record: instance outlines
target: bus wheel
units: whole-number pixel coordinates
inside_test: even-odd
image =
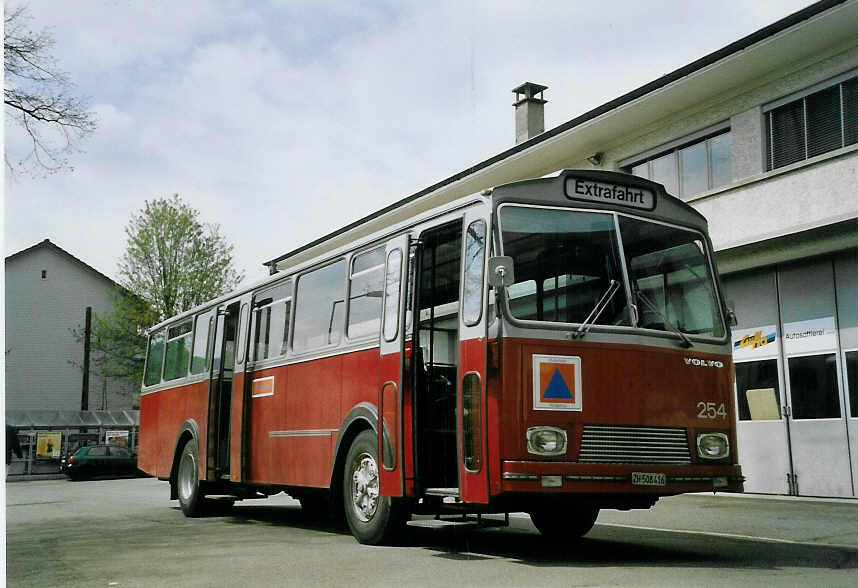
[[[189,439],[185,445],[181,453],[177,474],[177,481],[178,495],[182,511],[188,517],[200,516],[207,506],[207,502],[201,490],[201,486],[198,476],[198,460],[196,443],[195,439]]]
[[[533,524],[543,536],[554,540],[567,541],[580,538],[592,529],[599,513],[599,508],[584,506],[575,507],[565,506],[558,506],[554,508],[529,512]]]
[[[343,495],[346,520],[353,535],[360,543],[374,545],[388,543],[402,530],[407,514],[407,505],[402,501],[379,495],[379,482],[376,435],[373,431],[367,430],[357,434],[347,454],[343,479]]]

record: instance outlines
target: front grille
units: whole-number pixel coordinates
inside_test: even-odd
[[[682,428],[598,425],[584,425],[578,462],[589,463],[656,464],[687,464],[691,462],[686,430]]]

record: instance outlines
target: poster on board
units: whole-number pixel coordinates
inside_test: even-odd
[[[61,453],[62,441],[62,431],[37,431],[36,454],[36,458],[59,458]]]
[[[109,430],[105,432],[105,444],[117,445],[127,447],[129,443],[129,430]]]

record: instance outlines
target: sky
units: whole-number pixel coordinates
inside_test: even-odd
[[[126,241],[125,226],[147,201],[177,193],[234,245],[235,264],[252,282],[267,275],[262,263],[337,229],[507,149],[514,144],[513,88],[526,81],[545,84],[547,130],[720,48],[812,3],[807,0],[740,0],[554,1],[458,0],[408,1],[276,0],[245,2],[229,0],[92,0],[85,2],[28,1],[33,30],[47,29],[55,38],[54,56],[98,117],[98,129],[70,159],[74,169],[44,177],[4,176],[4,248],[6,256],[48,239],[113,279]],[[5,124],[4,148],[12,160],[26,144],[19,128]],[[6,10],[21,2],[4,2]]]

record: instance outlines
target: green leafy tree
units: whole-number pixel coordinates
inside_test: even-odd
[[[91,346],[93,367],[105,377],[122,379],[137,385],[141,383],[146,351],[146,330],[161,321],[235,289],[244,276],[233,266],[233,246],[227,243],[216,224],[202,224],[199,219],[199,212],[175,196],[146,201],[144,208],[134,214],[125,229],[127,237],[126,249],[119,262],[118,272],[121,289],[115,293],[112,311],[93,318]],[[75,330],[77,338],[82,338],[82,329]]]
[[[77,150],[76,141],[92,133],[97,125],[95,113],[87,110],[87,101],[73,95],[73,86],[67,74],[60,70],[56,60],[51,53],[55,41],[48,31],[35,32],[27,26],[31,19],[25,6],[8,7],[4,17],[4,104],[7,124],[15,125],[25,133],[27,148],[13,155],[7,149],[5,154],[7,170],[11,174],[22,172],[35,175],[51,173],[71,168],[67,156]]]
[[[236,287],[244,276],[233,267],[233,246],[227,243],[216,224],[202,224],[199,220],[199,212],[182,201],[177,193],[171,197],[147,201],[140,213],[134,214],[126,227],[127,243],[126,250],[119,262],[119,281],[122,286],[150,304],[160,321],[228,292]]]

